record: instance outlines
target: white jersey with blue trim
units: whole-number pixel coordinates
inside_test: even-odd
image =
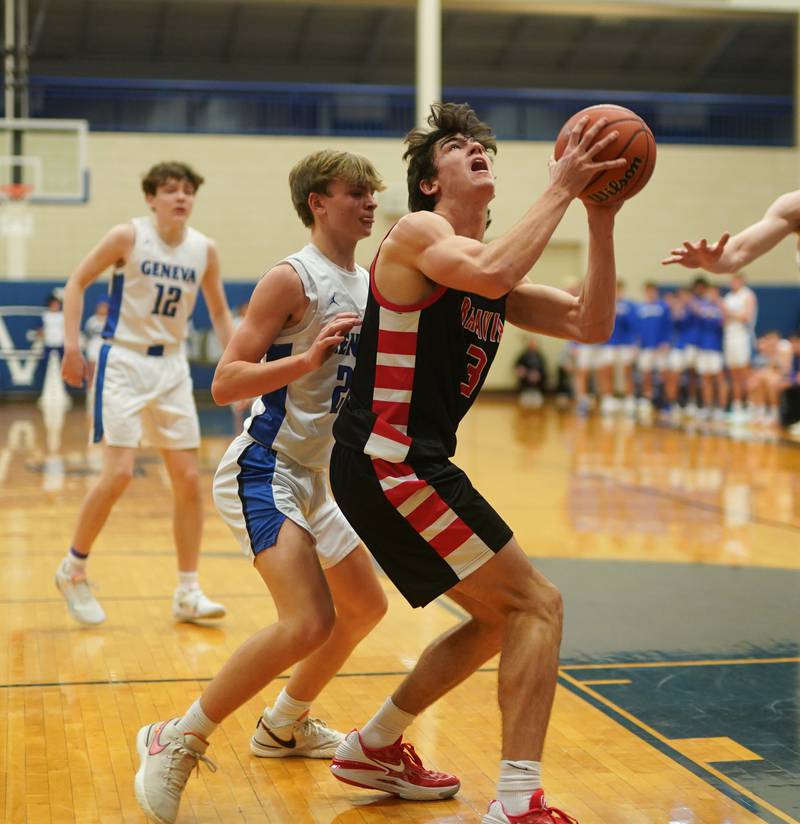
[[[188,333],[188,321],[194,307],[202,278],[207,268],[209,238],[188,226],[183,241],[175,246],[170,246],[160,238],[154,221],[149,217],[132,219],[135,232],[135,243],[129,258],[123,267],[114,272],[111,284],[108,317],[102,333],[103,338],[134,346],[175,345],[183,343]]]
[[[349,390],[357,350],[360,328],[356,327],[320,367],[295,380],[288,385],[256,399],[243,428],[253,439],[305,467],[316,470],[327,469],[333,442],[332,433],[333,421]],[[354,272],[343,269],[329,259],[311,243],[300,251],[282,261],[291,265],[299,277],[309,303],[302,319],[297,325],[284,329],[266,353],[265,360],[270,361],[308,351],[322,328],[341,312],[355,312],[363,316],[367,298],[369,273],[359,265]]]

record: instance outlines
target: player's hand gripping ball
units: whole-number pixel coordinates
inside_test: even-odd
[[[629,109],[611,104],[602,104],[586,108],[573,115],[562,127],[555,144],[554,155],[557,161],[564,152],[571,130],[579,119],[585,116],[589,117],[587,129],[602,116],[609,121],[595,139],[599,139],[615,130],[620,134],[612,143],[593,157],[595,161],[611,160],[623,157],[629,161],[627,167],[598,173],[583,190],[579,196],[581,200],[590,205],[609,205],[629,198],[641,191],[652,175],[656,160],[656,143],[650,128],[639,116]]]

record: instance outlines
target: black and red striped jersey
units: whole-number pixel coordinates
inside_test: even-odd
[[[505,318],[505,296],[495,300],[440,285],[423,303],[411,306],[398,306],[386,300],[376,289],[373,261],[370,271],[370,290],[358,344],[356,364],[348,397],[339,414],[333,430],[336,441],[343,446],[392,462],[448,457],[456,452],[456,429],[481,389],[500,342]]]

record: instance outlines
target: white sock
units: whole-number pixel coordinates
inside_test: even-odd
[[[518,815],[528,811],[530,799],[534,792],[541,787],[541,762],[535,761],[521,761],[501,760],[499,778],[497,786],[497,800],[501,802],[507,812],[513,815]]]
[[[213,732],[217,728],[218,724],[212,721],[206,716],[198,699],[191,706],[183,717],[179,719],[176,725],[179,731],[185,734],[191,733],[206,741]]]
[[[188,572],[178,571],[178,588],[184,590],[195,590],[199,588],[199,573],[195,571]]]
[[[293,698],[287,693],[285,688],[283,688],[269,711],[269,721],[271,726],[278,727],[282,727],[293,723],[298,720],[309,711],[312,701],[307,702],[299,701]]]
[[[365,746],[371,749],[378,749],[386,747],[392,744],[400,738],[405,730],[414,720],[416,716],[401,710],[393,702],[389,697],[375,715],[371,718],[360,732],[361,739]]]
[[[80,553],[71,546],[66,556],[68,571],[71,575],[76,575],[79,577],[85,577],[87,564],[89,555]]]

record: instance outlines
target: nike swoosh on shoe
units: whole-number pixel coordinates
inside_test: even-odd
[[[150,743],[148,750],[148,755],[157,755],[165,749],[167,745],[162,744],[160,740],[160,734],[169,722],[165,720],[158,728],[155,733],[153,739]]]
[[[259,719],[258,726],[261,726],[266,732],[276,743],[282,747],[292,749],[296,747],[296,739],[293,733],[291,738],[286,740],[282,739],[276,735],[267,727],[263,723],[262,719]]]

